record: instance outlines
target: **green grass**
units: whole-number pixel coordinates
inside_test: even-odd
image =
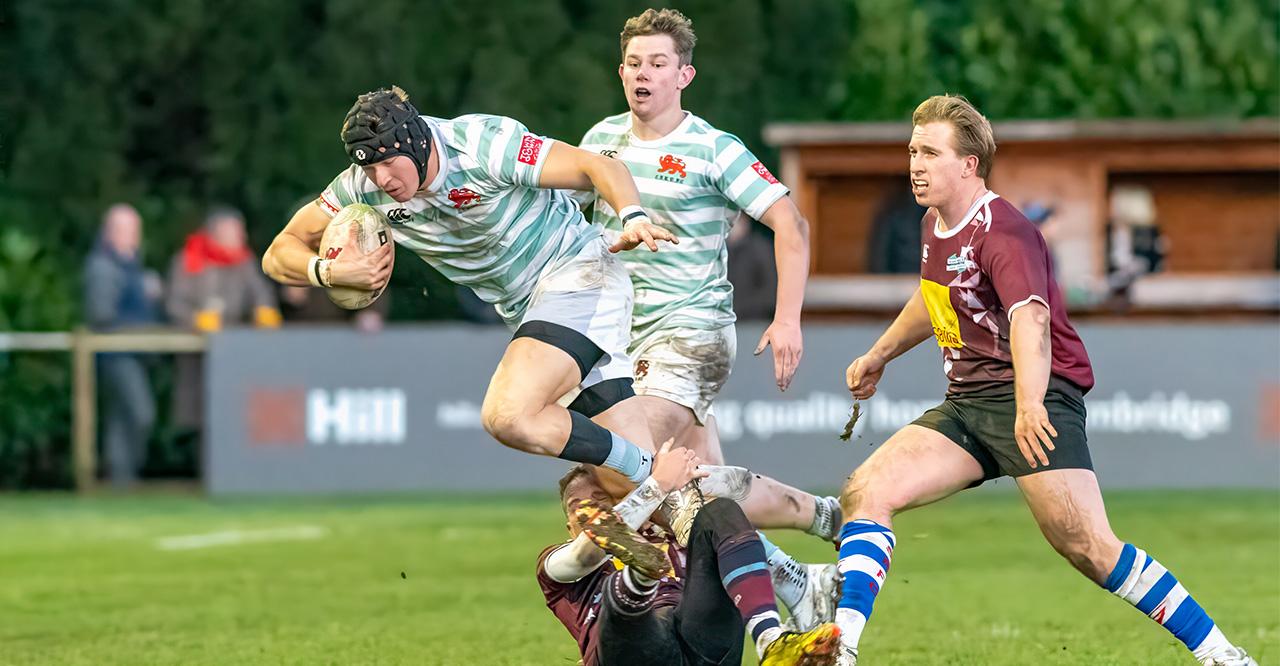
[[[551,495],[528,496],[226,501],[167,496],[80,499],[66,496],[8,496],[0,498],[0,664],[450,664],[477,666],[576,663],[574,644],[544,606],[532,575],[535,554],[562,535],[562,518]],[[873,664],[1194,664],[1169,634],[1076,574],[1047,547],[1015,494],[975,493],[902,516],[897,523],[899,542],[893,570],[863,643],[864,659]],[[1280,496],[1273,492],[1189,492],[1109,493],[1112,522],[1118,533],[1147,549],[1173,570],[1227,633],[1266,664],[1280,660]],[[184,551],[158,551],[157,537],[298,525],[323,527],[328,534],[317,540],[232,545]],[[801,559],[831,560],[832,548],[803,535],[778,532],[775,541]]]

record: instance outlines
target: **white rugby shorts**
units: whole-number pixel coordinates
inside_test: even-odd
[[[603,356],[589,370],[578,388],[584,389],[604,381],[632,376],[632,363],[627,353],[634,297],[630,277],[622,263],[610,252],[604,238],[597,238],[582,248],[576,256],[554,267],[540,277],[520,325],[527,322],[540,321],[566,327],[584,336],[603,352]]]

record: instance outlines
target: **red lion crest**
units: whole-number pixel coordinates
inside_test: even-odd
[[[465,210],[479,203],[481,199],[481,195],[467,188],[454,188],[449,191],[448,198],[454,204],[454,208],[460,210]]]
[[[659,166],[658,173],[665,173],[677,176],[682,179],[686,177],[686,162],[683,160],[672,155],[668,154],[659,158]]]

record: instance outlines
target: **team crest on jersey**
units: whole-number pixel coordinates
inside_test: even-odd
[[[779,182],[763,164],[762,161],[758,161],[751,165],[752,169],[763,179],[772,184],[778,184]]]
[[[448,197],[456,210],[466,210],[480,203],[481,199],[481,195],[467,188],[454,188],[449,191]]]
[[[673,182],[681,182],[687,175],[685,161],[670,154],[658,158],[659,166],[657,178],[661,180],[665,180]],[[669,174],[666,176],[661,174]]]
[[[649,370],[649,360],[637,360],[634,370],[634,378],[637,380],[641,380],[645,378]]]
[[[976,264],[970,257],[974,248],[971,246],[963,246],[959,254],[953,254],[948,257],[946,264],[946,270],[960,273],[978,268]]]

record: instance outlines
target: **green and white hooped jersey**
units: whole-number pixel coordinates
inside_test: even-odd
[[[493,304],[510,327],[519,322],[543,272],[569,260],[602,232],[587,222],[575,201],[566,192],[538,188],[539,178],[553,139],[530,133],[523,124],[507,117],[473,114],[449,120],[423,116],[432,131],[441,169],[428,188],[405,203],[398,203],[367,178],[360,167],[353,164],[332,181],[316,202],[332,216],[349,204],[360,202],[373,206],[389,218],[396,242],[411,250],[453,282],[470,288],[483,300]]]
[[[619,254],[631,274],[635,292],[632,340],[641,340],[659,329],[676,326],[708,330],[733,324],[732,288],[727,278],[727,234],[737,216],[744,213],[757,220],[788,191],[736,136],[720,131],[691,113],[674,131],[655,141],[642,141],[632,136],[630,112],[606,118],[588,130],[579,147],[619,159],[628,166],[640,192],[642,206],[653,220],[679,238],[679,245],[662,244],[657,254],[642,248]],[[595,197],[593,222],[603,225],[610,243],[623,229],[616,212],[599,197]]]

